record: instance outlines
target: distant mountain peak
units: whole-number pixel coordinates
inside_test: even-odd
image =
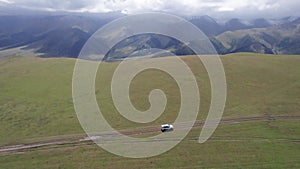
[[[94,14],[87,13],[83,15],[66,13],[51,14],[43,13],[43,15],[12,15],[0,16],[0,58],[1,56],[1,50],[17,48],[23,46],[27,46],[26,49],[34,49],[38,52],[43,53],[45,57],[77,57],[82,47],[92,34],[104,25],[124,14],[116,13]],[[270,19],[260,18],[250,21],[237,18],[233,18],[221,24],[209,15],[190,17],[186,18],[208,36],[212,41],[220,53],[228,53],[238,51],[240,52],[245,51],[282,53],[295,54],[300,53],[299,34],[300,17],[287,17],[279,19]],[[164,38],[153,36],[140,36],[143,38],[134,38],[140,40],[129,45],[135,44],[138,49],[145,47],[159,47],[163,48],[167,46],[171,50],[179,54],[185,54],[188,50],[179,45],[174,45],[175,41]],[[226,48],[230,46],[235,48]],[[122,48],[125,46],[123,43]],[[286,46],[287,44],[291,47]]]

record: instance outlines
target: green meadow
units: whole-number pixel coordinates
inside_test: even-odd
[[[266,55],[246,53],[239,53],[221,56],[227,78],[227,99],[223,119],[235,119],[253,117],[274,117],[275,119],[235,123],[221,124],[217,129],[210,140],[203,144],[197,142],[202,127],[195,127],[181,143],[171,150],[159,156],[142,159],[130,159],[116,156],[105,151],[91,142],[85,142],[78,144],[52,145],[18,152],[0,154],[0,168],[113,168],[209,168],[300,168],[300,69],[300,56],[272,55]],[[72,79],[73,71],[76,60],[63,58],[50,59],[30,57],[9,57],[0,60],[0,146],[7,146],[52,140],[81,138],[86,135],[80,125],[73,107],[72,92]],[[110,83],[113,72],[119,63],[101,63],[96,79],[96,94],[98,103],[104,116],[112,126],[118,130],[147,126],[158,126],[162,123],[175,121],[180,104],[180,95],[178,86],[172,77],[158,70],[151,70],[140,73],[132,82],[130,88],[130,98],[134,106],[141,111],[149,109],[148,95],[150,91],[157,88],[163,89],[168,99],[168,103],[164,114],[156,120],[147,124],[138,124],[129,121],[119,114],[113,104],[110,91]],[[203,65],[194,55],[181,57],[189,66],[195,75],[198,84],[201,97],[200,108],[197,121],[205,121],[211,100],[209,78]],[[296,117],[287,119],[276,119],[276,116]],[[171,57],[157,58],[167,62]]]

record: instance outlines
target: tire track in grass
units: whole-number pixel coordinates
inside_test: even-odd
[[[95,139],[98,139],[110,137],[116,137],[111,133],[103,133],[98,135],[91,138],[87,137],[78,139],[66,139],[58,140],[60,139],[46,141],[42,142],[27,144],[23,144],[15,145],[0,147],[0,155],[6,155],[17,152],[26,151],[37,148],[52,146],[67,145],[82,145],[82,143],[89,142]],[[288,120],[300,120],[300,116],[259,116],[255,117],[237,118],[222,119],[220,124],[232,124],[249,122],[260,121]],[[118,131],[129,136],[135,136],[147,134],[151,134],[160,133],[160,129],[159,126],[145,126],[147,127],[133,128],[126,129]],[[278,139],[256,138],[250,138],[228,139],[220,139],[216,137],[213,137],[213,141],[258,141],[269,142],[273,141],[280,142],[295,142],[299,144],[300,140],[294,139]],[[174,126],[175,130],[181,130],[186,128],[185,123],[180,123],[176,126]],[[193,127],[194,128],[200,127],[204,125],[204,121],[196,121]],[[197,141],[198,138],[192,138],[191,141]],[[165,140],[156,140],[151,141],[167,141]],[[177,139],[175,138],[167,138],[170,139]]]

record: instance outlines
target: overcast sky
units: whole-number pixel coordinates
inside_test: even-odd
[[[262,17],[275,18],[289,16],[300,16],[300,0],[0,0],[0,5],[11,7],[15,6],[29,9],[33,9],[53,11],[59,10],[77,12],[109,12],[120,11],[127,14],[133,14],[154,11],[161,11],[173,13],[180,15],[207,15],[215,17],[223,16],[243,18],[248,17]]]

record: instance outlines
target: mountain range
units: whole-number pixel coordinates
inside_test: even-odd
[[[104,25],[117,18],[124,16],[123,14],[115,13],[105,13],[107,14],[87,15],[66,14],[52,15],[4,15],[0,16],[0,57],[11,55],[22,55],[24,51],[31,51],[35,54],[41,57],[69,57],[76,58],[86,41],[91,37],[93,33]],[[262,18],[246,21],[235,18],[225,21],[219,21],[208,16],[201,16],[199,17],[190,17],[186,19],[195,25],[207,35],[216,49],[220,54],[224,54],[238,52],[252,52],[274,54],[300,54],[300,18],[294,17],[289,17],[278,19],[266,19]],[[120,58],[125,57],[137,51],[145,49],[154,48],[166,49],[178,55],[192,54],[193,52],[175,39],[161,35],[152,35],[151,34],[132,37],[128,41],[123,41],[110,50],[108,58],[116,57]],[[126,48],[131,50],[122,50]],[[127,51],[122,53],[119,51]]]

